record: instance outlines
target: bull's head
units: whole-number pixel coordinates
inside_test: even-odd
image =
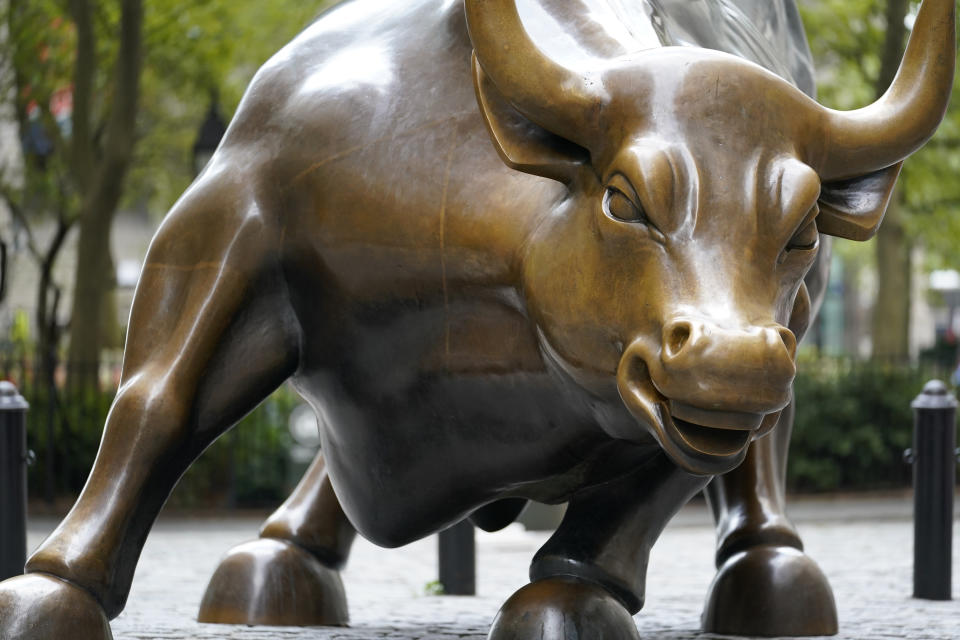
[[[562,181],[569,186],[569,198],[542,220],[524,257],[524,290],[546,352],[567,374],[598,395],[611,390],[614,378],[622,400],[677,464],[694,473],[723,473],[741,462],[751,439],[771,428],[790,399],[796,346],[809,321],[809,298],[802,281],[818,251],[819,232],[862,241],[872,236],[880,224],[902,161],[930,137],[943,116],[951,89],[955,53],[954,0],[925,0],[895,82],[878,102],[853,112],[837,112],[819,105],[785,80],[741,58],[703,49],[670,47],[631,52],[596,28],[591,33],[594,55],[573,63],[545,53],[527,33],[513,0],[467,0],[467,20],[475,51],[475,77],[480,105],[503,160],[515,169]],[[604,427],[619,437],[637,438],[630,432],[614,421]]]

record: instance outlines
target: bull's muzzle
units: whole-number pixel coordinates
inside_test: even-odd
[[[659,345],[642,337],[629,345],[623,353],[617,373],[619,391],[626,405],[639,420],[648,425],[668,455],[680,466],[693,473],[714,474],[730,470],[742,461],[751,440],[774,426],[781,411],[790,400],[795,367],[796,340],[792,332],[780,325],[752,326],[745,329],[724,327],[699,318],[686,316],[673,318],[664,325]]]
[[[719,416],[710,419],[710,412],[745,414],[766,414],[783,408],[790,400],[790,387],[796,372],[795,365],[796,339],[790,330],[780,325],[731,329],[693,317],[674,318],[664,326],[659,358],[648,361],[654,384],[662,394],[671,399],[672,411],[675,415],[695,408],[706,426],[726,428],[756,428],[741,420]]]

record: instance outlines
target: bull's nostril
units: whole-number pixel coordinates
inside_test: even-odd
[[[679,355],[689,339],[691,335],[691,327],[689,323],[681,321],[672,323],[668,326],[665,332],[664,348],[668,357],[672,358]]]
[[[796,356],[797,342],[794,333],[785,327],[780,327],[778,330],[779,335],[792,360]]]

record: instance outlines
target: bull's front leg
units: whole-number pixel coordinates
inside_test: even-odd
[[[347,519],[332,488],[322,455],[318,453],[310,467],[290,497],[269,517],[260,530],[260,539],[233,547],[221,562],[209,583],[197,617],[200,622],[284,626],[344,626],[348,620],[347,604],[339,572],[346,561],[356,532]]]
[[[692,496],[702,489],[709,478],[692,476],[680,470],[662,454],[657,454],[646,466],[616,481],[584,491],[573,498],[558,530],[537,553],[530,569],[531,583],[518,591],[504,604],[494,622],[489,635],[490,640],[638,640],[638,630],[632,617],[643,605],[649,551],[669,520]]]
[[[300,330],[288,299],[280,259],[280,236],[266,205],[259,202],[245,167],[250,164],[249,154],[235,162],[221,156],[169,214],[151,245],[133,303],[120,388],[110,410],[98,454],[84,489],[70,513],[27,562],[25,575],[0,583],[0,637],[4,640],[48,640],[52,638],[110,639],[109,619],[119,615],[127,599],[139,555],[152,524],[178,478],[201,452],[296,370]]]
[[[710,587],[703,615],[703,628],[705,632],[750,636],[816,636],[836,634],[838,629],[835,601],[827,579],[814,561],[804,554],[802,541],[785,512],[785,472],[794,411],[792,402],[783,412],[779,423],[769,435],[752,443],[745,461],[735,470],[715,478],[706,491],[717,527],[717,545],[716,562],[718,573]]]

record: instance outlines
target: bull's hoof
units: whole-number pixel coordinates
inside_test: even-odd
[[[608,592],[599,586],[571,577],[551,577],[529,584],[518,591],[503,605],[493,623],[487,640],[639,640],[639,635],[633,618],[623,605]]]
[[[103,610],[94,597],[80,587],[47,574],[33,573],[12,578],[0,583],[0,637],[4,640],[48,640],[54,638],[67,638],[79,640],[111,640],[112,636],[108,620]]]
[[[790,547],[760,546],[732,555],[720,568],[710,587],[702,619],[703,632],[732,635],[751,636],[818,636],[835,635],[838,631],[836,607],[834,597],[828,581],[814,561],[800,551]]]
[[[325,567],[314,556],[292,543],[275,539],[263,538],[237,546],[226,555],[210,580],[200,607],[198,621],[208,623],[284,626],[346,626],[348,618],[345,594],[339,572]]]

